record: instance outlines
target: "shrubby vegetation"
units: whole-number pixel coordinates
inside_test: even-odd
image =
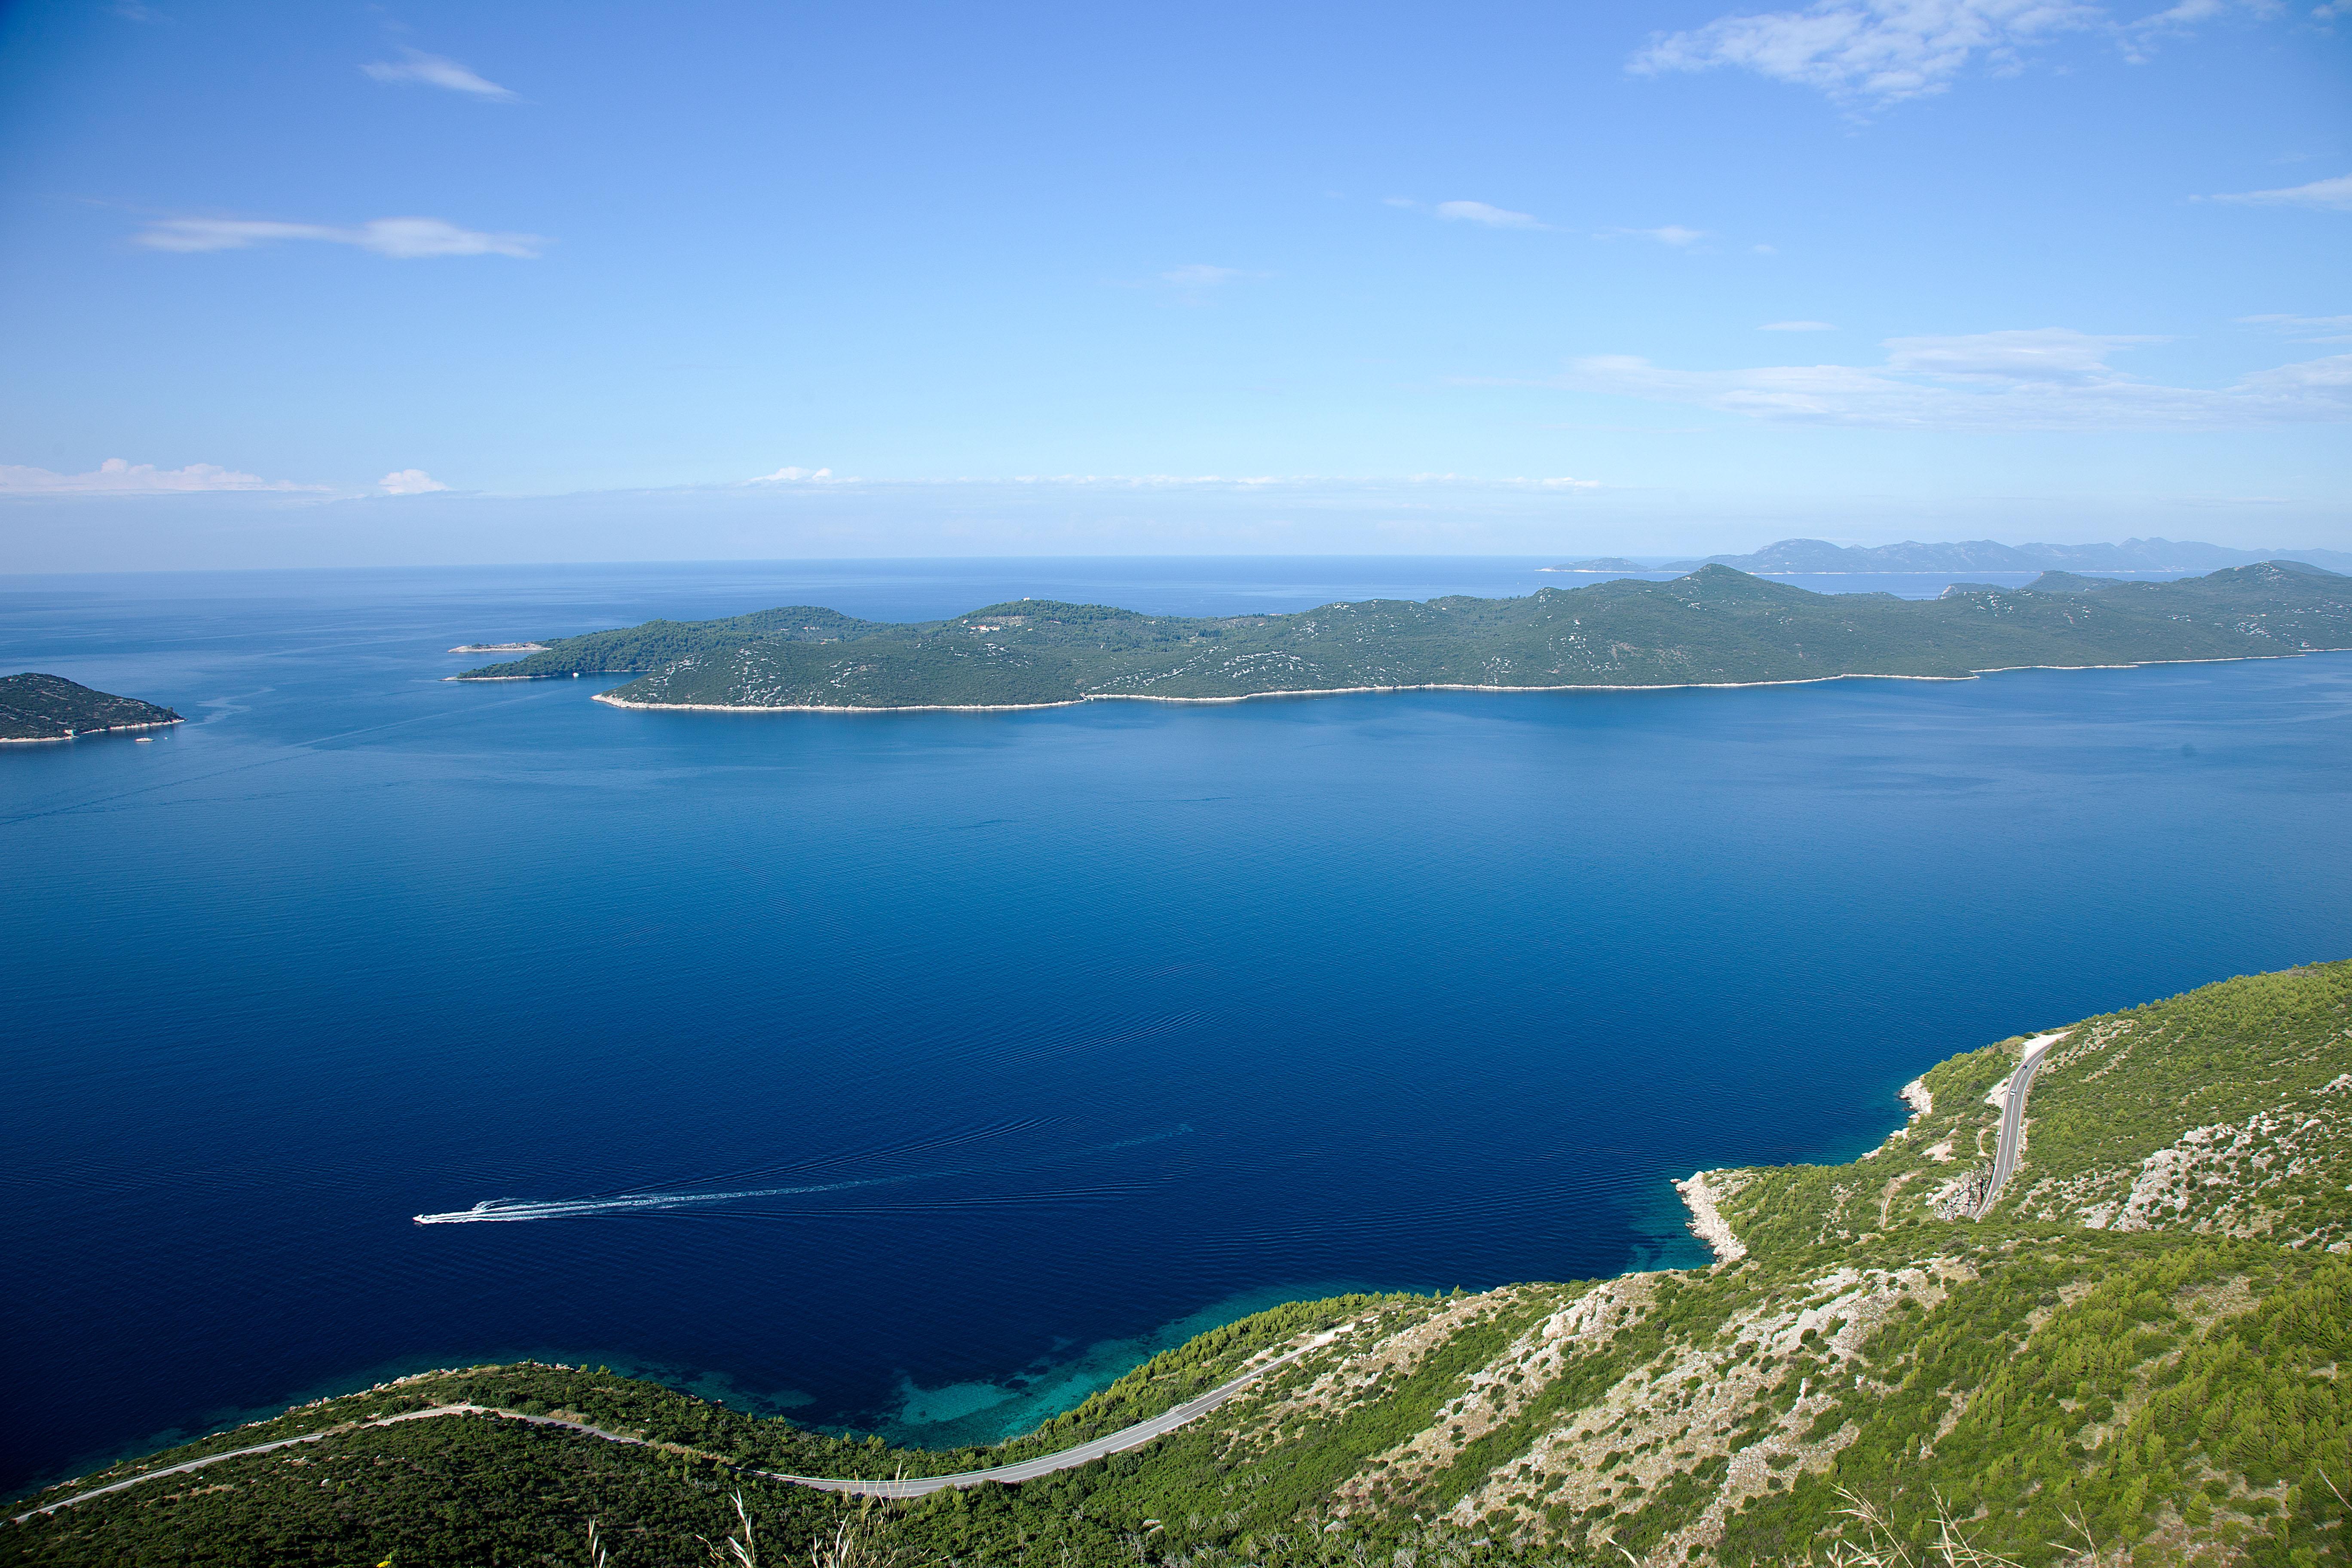
[[[869,708],[1041,704],[1109,696],[1227,699],[1258,693],[1409,686],[1648,686],[1820,679],[1848,673],[1955,678],[1987,669],[2266,656],[2352,647],[2352,580],[2294,563],[2271,563],[2172,583],[2054,583],[2042,590],[1978,587],[1922,602],[1879,595],[1821,595],[1712,565],[1673,582],[1615,581],[1498,601],[1466,597],[1338,604],[1294,615],[1197,618],[1149,616],[1102,606],[1023,600],[929,624],[886,625],[796,606],[701,624],[664,622],[550,642],[545,652],[467,672],[460,679],[626,672],[642,676],[607,695],[620,701],[662,705]]]
[[[177,711],[139,700],[104,693],[56,675],[28,672],[0,679],[0,741],[60,740],[109,730],[149,727],[180,721]]]
[[[2352,1179],[2342,1128],[2352,1096],[2352,963],[2235,981],[2077,1025],[2050,1050],[2032,1094],[2026,1162],[1985,1220],[1953,1218],[1938,1194],[1989,1160],[1998,1112],[1984,1098],[2016,1065],[2018,1039],[1951,1058],[1925,1075],[1933,1105],[1862,1161],[1725,1173],[1724,1210],[1749,1253],[1713,1268],[1446,1297],[1359,1296],[1278,1307],[1171,1349],[1032,1435],[993,1448],[919,1453],[809,1432],[596,1370],[527,1365],[440,1372],[310,1406],[87,1479],[64,1491],[284,1436],[328,1432],[320,1441],[152,1481],[0,1532],[0,1561],[30,1563],[587,1563],[591,1523],[610,1565],[704,1563],[729,1531],[752,1531],[765,1561],[817,1567],[1234,1568],[1239,1564],[1760,1563],[2244,1564],[2293,1568],[2350,1561],[2352,1242],[2341,1239]],[[1014,1488],[991,1485],[876,1506],[761,1479],[758,1471],[870,1477],[948,1473],[1053,1452],[1165,1410],[1231,1377],[1251,1356],[1320,1343],[1195,1424],[1148,1446]],[[363,1424],[451,1402],[588,1423],[635,1443],[485,1415]],[[2193,1202],[2117,1206],[2115,1193],[2158,1193],[2188,1154],[2199,1157]],[[2200,1129],[2273,1127],[2227,1160]]]

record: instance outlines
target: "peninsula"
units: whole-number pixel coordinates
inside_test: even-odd
[[[1224,701],[1257,696],[1412,689],[1528,689],[1770,684],[1862,676],[1956,679],[1997,669],[2247,658],[2352,648],[2352,579],[2298,562],[2268,562],[2169,583],[2102,582],[2056,572],[2020,590],[1960,584],[1936,600],[1816,593],[1712,564],[1669,582],[1618,580],[1508,599],[1374,600],[1286,614],[1183,618],[1044,600],[1012,601],[941,621],[894,625],[801,605],[703,622],[651,621],[635,627],[545,640],[542,651],[448,679],[493,681],[604,673],[640,677],[597,698],[619,707],[756,710],[992,709],[1112,699]]]
[[[0,743],[63,741],[85,734],[152,728],[184,721],[174,710],[138,700],[99,691],[57,675],[26,672],[0,679]]]

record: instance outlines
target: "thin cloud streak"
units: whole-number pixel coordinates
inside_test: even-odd
[[[1648,238],[1675,248],[1685,247],[1708,237],[1708,232],[1674,225],[1667,225],[1657,227],[1622,227],[1607,230],[1594,236],[1595,239],[1610,239],[1630,237]]]
[[[940,479],[882,479],[835,478],[829,468],[814,470],[786,468],[742,483],[759,485],[793,483],[888,489],[927,489],[1010,486],[1026,489],[1059,487],[1115,489],[1229,489],[1244,491],[1298,490],[1380,490],[1400,486],[1581,491],[1606,488],[1602,481],[1568,476],[1494,478],[1454,473],[1421,473],[1391,478],[1343,478],[1318,475],[1106,475],[1086,474],[971,476]]]
[[[405,47],[404,60],[363,63],[359,69],[375,80],[394,85],[409,84],[427,85],[483,99],[500,101],[520,101],[520,95],[500,85],[486,79],[457,61]]]
[[[2223,390],[2165,386],[2135,378],[2105,363],[2114,353],[2155,338],[2092,334],[2054,328],[1966,335],[1888,339],[1886,363],[1877,366],[1808,365],[1710,371],[1677,371],[1633,356],[1592,356],[1573,360],[1566,373],[1545,384],[1570,390],[1700,406],[1756,420],[1845,426],[1990,433],[2036,430],[2218,428],[2352,421],[2352,353],[2257,371]]]
[[[132,464],[122,458],[108,458],[93,470],[68,475],[34,467],[0,465],[0,495],[145,495],[232,491],[325,492],[329,487],[275,480],[211,464],[194,463],[177,469],[162,469],[151,464]]]
[[[383,217],[353,226],[257,220],[181,218],[156,220],[133,241],[149,248],[179,253],[201,253],[249,248],[286,239],[350,246],[396,260],[486,255],[533,259],[550,240],[531,234],[472,231],[435,217]]]
[[[2310,317],[2287,314],[2262,314],[2235,318],[2238,324],[2265,326],[2283,334],[2306,342],[2352,342],[2352,315]]]
[[[1480,201],[1456,200],[1438,203],[1433,210],[1441,220],[1474,223],[1487,226],[1515,228],[1543,228],[1548,226],[1532,215],[1502,208]]]
[[[2191,199],[2228,204],[2305,206],[2322,210],[2352,211],[2352,174],[2316,181],[2295,187],[2202,196]]]

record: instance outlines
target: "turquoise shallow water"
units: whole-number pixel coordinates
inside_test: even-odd
[[[614,712],[586,700],[599,682],[449,686],[450,644],[812,601],[866,615],[935,616],[1029,592],[1175,612],[1531,588],[1535,562],[961,563],[0,580],[0,660],[174,704],[193,721],[146,745],[115,738],[0,753],[0,926],[11,1021],[1,1051],[0,1484],[399,1369],[530,1352],[640,1368],[746,1405],[942,1442],[1018,1430],[1192,1330],[1289,1295],[1571,1277],[1697,1258],[1665,1180],[1707,1163],[1851,1156],[1897,1122],[1896,1086],[1952,1050],[2241,972],[2352,952],[2352,657],[1717,692],[1363,696],[1199,708],[1109,703],[1017,714],[736,717]],[[491,1200],[575,1206],[530,1222],[417,1226],[410,1216]]]

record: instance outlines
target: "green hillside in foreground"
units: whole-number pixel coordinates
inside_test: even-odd
[[[594,673],[639,675],[604,698],[626,705],[794,708],[1035,705],[1097,698],[1231,699],[1260,694],[1405,687],[1643,687],[1807,680],[1857,674],[1955,679],[1990,669],[2267,657],[2352,647],[2352,578],[2280,561],[2169,583],[2102,582],[2059,574],[2022,590],[1963,584],[1937,600],[1813,593],[1712,564],[1670,583],[1621,580],[1496,601],[1465,597],[1337,604],[1293,615],[1183,618],[1033,599],[995,605],[946,621],[903,625],[862,621],[821,609],[791,606],[710,623],[667,622],[556,640],[529,658],[468,671],[454,679],[513,679]]]
[[[763,1562],[834,1568],[963,1564],[1224,1568],[1229,1564],[1721,1563],[2316,1564],[2349,1561],[2352,1287],[2352,963],[2239,979],[2072,1026],[2049,1049],[2028,1103],[2026,1154],[1984,1218],[1972,1218],[2021,1037],[1951,1058],[1922,1075],[1910,1123],[1854,1163],[1707,1172],[1692,1181],[1727,1226],[1714,1267],[1446,1296],[1354,1297],[1294,1304],[1226,1326],[1162,1355],[1035,1433],[987,1452],[923,1453],[828,1437],[595,1370],[525,1364],[425,1373],[120,1467],[35,1501],[277,1436],[329,1431],[320,1442],[216,1464],[0,1531],[0,1563],[587,1563],[590,1523],[613,1564],[697,1564],[746,1517]],[[1148,1447],[1039,1480],[869,1505],[742,1473],[747,1468],[835,1475],[939,1474],[1055,1451],[1171,1407],[1270,1353],[1313,1347],[1205,1417]],[[512,1418],[532,1413],[584,1421],[646,1442],[630,1447]],[[363,1421],[461,1401],[507,1411],[369,1426]]]
[[[26,672],[0,679],[0,741],[49,741],[114,730],[145,728],[181,721],[181,716],[172,710],[139,700],[100,692],[59,676]]]

